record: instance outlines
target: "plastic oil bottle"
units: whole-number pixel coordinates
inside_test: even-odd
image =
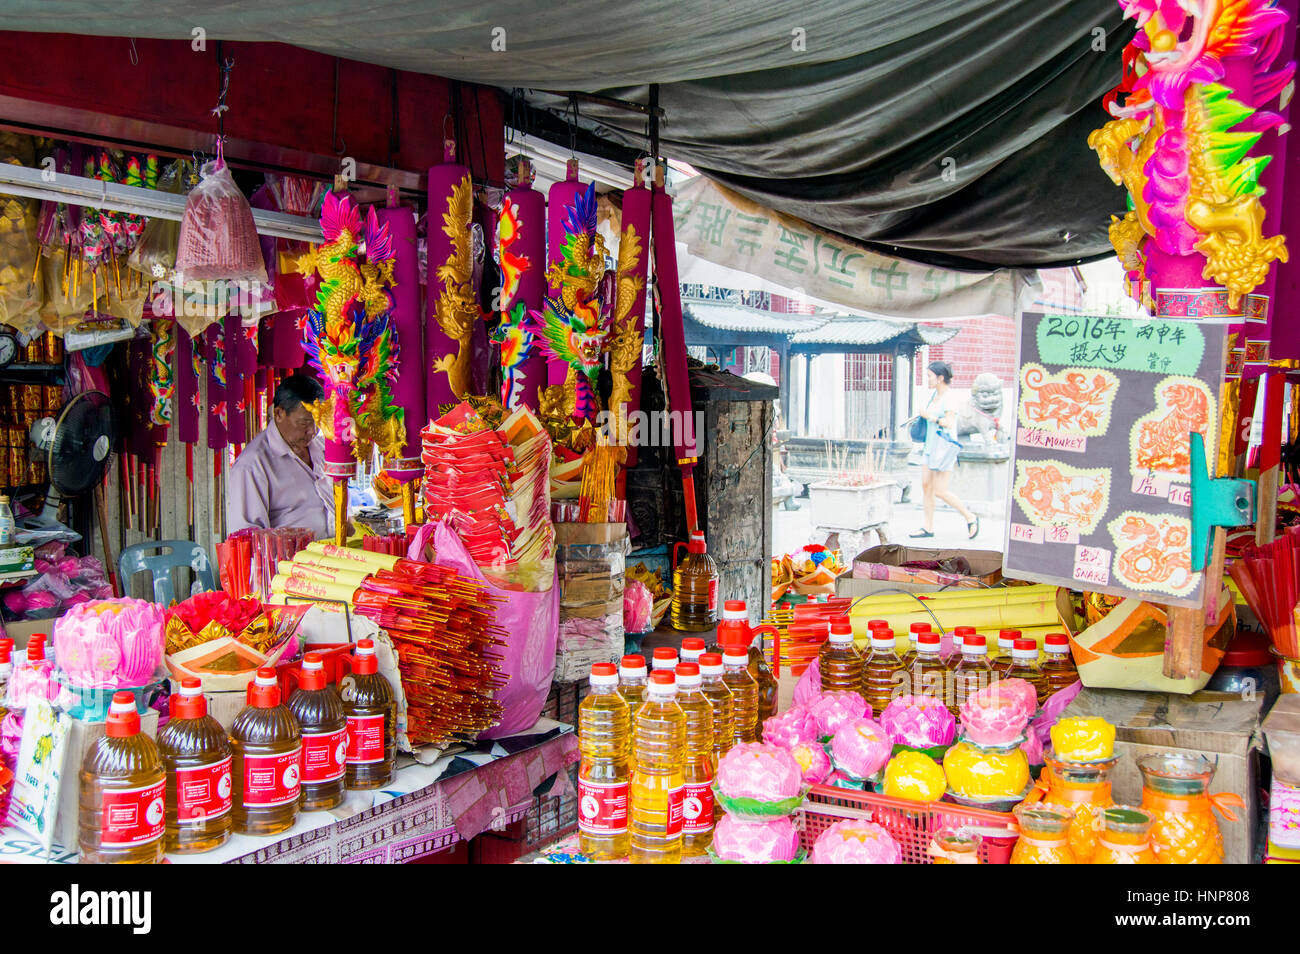
[[[959,716],[959,709],[971,695],[986,687],[997,678],[987,658],[987,648],[984,636],[977,634],[966,634],[963,640],[961,659],[952,670],[951,677],[953,700],[949,705],[950,710],[955,716]]]
[[[1008,668],[1012,665],[1012,654],[1015,640],[1021,638],[1022,634],[1020,630],[1012,629],[1000,629],[997,639],[997,653],[990,655],[990,663],[996,671]]]
[[[644,700],[648,673],[645,658],[638,654],[623,655],[618,668],[619,684],[618,690],[634,714]]]
[[[941,656],[941,635],[931,632],[917,634],[917,650],[909,670],[910,680],[910,690],[912,694],[932,698],[946,703],[949,678],[949,670]]]
[[[676,701],[675,675],[661,670],[651,674],[647,689],[647,699],[635,715],[634,768],[631,789],[630,862],[679,864],[682,853],[683,803],[685,783],[683,764],[685,745],[686,717]]]
[[[579,770],[579,851],[597,860],[613,860],[627,857],[630,845],[629,826],[629,808],[631,717],[629,706],[619,691],[619,675],[613,663],[592,664],[589,680],[591,691],[579,705],[578,724],[581,759]]]
[[[675,671],[675,668],[679,661],[677,650],[670,647],[658,647],[653,650],[651,661],[651,671],[665,670],[671,672]]]
[[[232,829],[233,778],[232,773],[233,754],[229,739],[219,722],[208,714],[206,701],[197,678],[182,679],[180,692],[170,698],[171,719],[159,730],[157,744],[166,775],[165,810],[165,847],[168,852],[197,853],[217,848],[229,839]]]
[[[874,713],[882,712],[895,694],[899,694],[903,673],[902,663],[895,651],[895,636],[891,629],[877,629],[871,633],[871,649],[862,661],[862,676],[861,691]]]
[[[832,621],[828,640],[819,659],[821,690],[848,690],[862,692],[862,676],[863,660],[855,645],[851,623],[845,618],[839,618]]]
[[[694,530],[687,545],[688,554],[673,569],[673,590],[670,607],[671,624],[676,630],[696,632],[713,629],[718,617],[718,599],[719,573],[716,563],[708,553],[704,533]],[[684,545],[679,543],[674,548],[674,556],[678,547]]]
[[[976,627],[968,626],[959,626],[954,628],[952,632],[953,644],[953,652],[945,659],[950,669],[954,669],[961,660],[964,639],[968,635],[976,635]]]
[[[700,657],[707,651],[705,639],[698,637],[686,637],[681,641],[680,662],[692,662],[698,665]]]
[[[304,655],[297,686],[288,698],[287,706],[297,720],[302,732],[301,789],[300,806],[303,811],[330,810],[344,801],[347,745],[347,722],[341,696],[326,680],[320,653],[309,652]]]
[[[80,769],[79,824],[79,863],[159,863],[163,860],[165,817],[165,774],[155,741],[140,732],[140,718],[132,692],[116,692],[111,702],[105,728],[105,736],[97,740],[86,754]]]
[[[1070,686],[1079,680],[1077,669],[1071,655],[1068,637],[1062,633],[1055,633],[1044,636],[1045,660],[1042,665],[1043,674],[1050,695]]]
[[[683,797],[683,829],[682,856],[703,856],[712,842],[714,823],[714,803],[712,787],[714,777],[713,756],[713,721],[711,704],[702,693],[702,676],[697,663],[680,663],[676,669],[677,689],[677,703],[685,715],[685,746],[683,758],[683,774],[685,786]]]
[[[1045,676],[1039,664],[1037,643],[1032,639],[1017,638],[1014,642],[1010,664],[999,668],[999,677],[1003,679],[1018,678],[1030,682],[1035,688],[1040,707],[1051,693]]]
[[[723,681],[732,694],[733,741],[751,743],[757,741],[757,731],[759,700],[759,687],[748,669],[748,651],[745,646],[725,646],[722,653],[723,670]]]
[[[700,658],[699,663],[702,681],[701,692],[710,704],[713,716],[713,747],[715,768],[719,760],[735,743],[733,706],[735,697],[723,679],[724,671],[722,656],[716,653],[705,653]]]
[[[339,688],[347,721],[346,788],[356,790],[376,789],[392,781],[396,756],[396,705],[391,685],[379,671],[373,640],[361,639],[356,644],[351,660],[349,673],[341,680]]]
[[[918,639],[920,635],[931,631],[931,624],[924,622],[916,622],[909,625],[910,644],[906,647],[895,647],[902,650],[898,654],[905,668],[910,669],[918,651]]]
[[[298,815],[300,790],[301,730],[290,710],[280,702],[280,691],[274,668],[260,668],[248,690],[248,705],[236,716],[230,732],[233,752],[232,776],[234,788],[232,814],[235,831],[242,833],[260,835],[278,834],[293,826]]]

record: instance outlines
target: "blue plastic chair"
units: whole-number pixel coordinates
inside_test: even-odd
[[[126,547],[118,557],[118,574],[123,594],[129,594],[133,577],[138,573],[148,571],[152,577],[154,601],[164,606],[170,606],[176,599],[171,570],[178,567],[187,567],[193,572],[195,581],[191,592],[215,591],[217,587],[213,571],[206,552],[197,543],[181,540],[145,541]]]

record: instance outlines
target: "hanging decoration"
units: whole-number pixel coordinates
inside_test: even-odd
[[[551,417],[560,409],[575,421],[593,421],[598,410],[594,382],[603,362],[604,345],[609,330],[604,313],[605,297],[603,284],[606,268],[604,239],[597,231],[597,211],[594,184],[589,184],[564,210],[564,231],[558,242],[559,257],[548,266],[547,279],[549,290],[540,313],[534,313],[534,334],[544,353],[567,369],[559,391],[553,383],[543,400],[543,411]]]
[[[164,428],[169,427],[174,417],[174,402],[176,387],[176,379],[173,364],[177,335],[175,320],[157,319],[150,323],[151,359],[149,382],[149,388],[152,400],[149,417],[151,425]]]
[[[471,340],[479,309],[472,283],[474,256],[470,226],[473,209],[472,183],[469,168],[455,162],[455,142],[449,139],[444,142],[444,162],[428,169],[428,225],[427,244],[428,266],[425,336],[425,356],[427,369],[425,419],[439,418],[441,405],[453,404],[468,394],[471,388]]]
[[[356,460],[367,460],[376,446],[386,458],[401,455],[405,437],[402,409],[393,404],[391,386],[398,360],[398,345],[391,327],[394,256],[390,235],[371,208],[363,227],[355,201],[349,196],[330,193],[324,201],[320,220],[325,243],[300,258],[300,270],[316,269],[322,279],[315,308],[309,313],[304,340],[310,364],[320,373],[326,394],[315,410],[317,423],[326,441],[325,472],[335,479],[336,541],[341,544],[346,536],[347,480],[356,473]]]

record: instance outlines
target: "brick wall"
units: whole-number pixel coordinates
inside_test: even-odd
[[[969,388],[976,376],[987,371],[995,374],[1002,379],[1004,386],[1011,386],[1015,380],[1016,364],[1015,346],[1016,334],[1014,319],[1006,316],[987,315],[977,318],[947,322],[930,322],[926,324],[942,327],[955,327],[960,329],[957,335],[944,344],[930,347],[919,353],[916,370],[916,383],[924,387],[926,366],[931,362],[938,360],[947,362],[953,369],[952,387]]]

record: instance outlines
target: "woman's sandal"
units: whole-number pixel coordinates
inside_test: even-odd
[[[922,529],[916,532],[909,534],[909,538],[931,538],[935,535],[933,532]]]
[[[978,535],[980,525],[978,515],[976,515],[973,520],[968,522],[967,525],[969,533],[968,535],[968,539],[973,539]]]

